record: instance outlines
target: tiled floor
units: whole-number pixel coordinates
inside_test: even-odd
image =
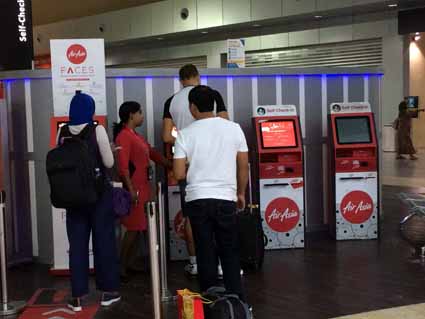
[[[412,161],[408,159],[402,160],[395,160],[395,153],[383,153],[382,166],[382,180],[384,185],[388,185],[406,187],[425,187],[425,150],[419,150],[418,155],[419,159],[415,161]]]
[[[249,300],[254,307],[256,318],[265,319],[323,319],[394,307],[420,303],[425,301],[425,265],[410,262],[411,248],[399,237],[399,221],[407,213],[396,195],[402,191],[425,191],[421,189],[408,189],[384,186],[383,203],[386,215],[381,224],[381,239],[377,241],[366,241],[336,242],[325,237],[310,237],[306,242],[307,246],[305,250],[290,250],[267,252],[264,267],[260,273],[244,275],[244,282]],[[122,287],[123,301],[109,310],[102,310],[96,315],[96,319],[127,319],[152,318],[152,301],[150,291],[150,280],[148,275],[138,275],[128,284]],[[69,286],[66,278],[54,278],[48,275],[48,267],[42,266],[26,265],[10,270],[10,291],[13,299],[28,299],[38,287],[52,287],[61,288]],[[189,279],[182,273],[182,263],[170,263],[169,281],[171,290],[184,287],[196,289],[196,280]],[[176,305],[172,303],[164,306],[164,318],[177,319]]]
[[[381,238],[377,241],[366,241],[336,242],[324,236],[316,236],[307,238],[305,250],[290,250],[267,252],[262,272],[244,275],[244,282],[250,303],[254,306],[256,318],[265,319],[279,319],[283,318],[300,319],[323,319],[424,302],[425,298],[425,264],[410,262],[411,248],[400,238],[398,224],[407,211],[398,198],[399,192],[425,192],[425,177],[425,152],[419,152],[419,161],[395,160],[393,153],[383,153],[383,184],[396,186],[384,186],[382,199],[385,216],[381,224]],[[122,290],[123,299],[121,303],[107,310],[102,310],[96,315],[96,319],[127,319],[152,318],[152,304],[149,275],[136,275],[129,284],[123,285]],[[36,265],[24,265],[10,270],[10,290],[12,299],[28,299],[39,287],[68,288],[67,278],[55,278],[48,275],[48,266]],[[187,278],[182,271],[183,263],[171,263],[169,274],[170,289],[186,288],[197,289],[196,280]],[[175,303],[164,305],[164,318],[174,319],[178,317]]]
[[[393,308],[387,309],[355,315],[353,315],[336,318],[334,319],[402,319],[425,319],[425,303],[420,304]]]

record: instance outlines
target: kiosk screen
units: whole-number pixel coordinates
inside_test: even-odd
[[[338,144],[367,144],[372,142],[371,137],[371,131],[370,126],[369,117],[364,116],[362,117],[344,117],[336,118],[336,125]]]
[[[281,120],[277,121],[269,121],[260,123],[261,132],[261,136],[262,144],[263,148],[288,148],[297,146],[297,142],[295,130],[294,120]]]

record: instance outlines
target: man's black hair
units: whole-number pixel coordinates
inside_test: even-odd
[[[194,104],[198,108],[199,112],[203,113],[208,112],[213,112],[214,110],[214,105],[215,101],[214,94],[213,90],[209,87],[208,86],[200,85],[201,86],[197,86],[190,91],[189,96],[189,100],[190,104]]]
[[[180,80],[188,80],[193,78],[199,76],[199,73],[195,65],[191,64],[186,64],[188,65],[184,65],[179,71],[179,76]]]

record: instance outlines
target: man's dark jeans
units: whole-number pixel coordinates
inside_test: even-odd
[[[188,217],[189,215],[195,242],[198,268],[201,290],[205,291],[210,287],[218,285],[217,272],[217,256],[219,256],[222,263],[224,284],[227,292],[237,294],[243,299],[240,271],[239,244],[239,239],[237,223],[237,212],[236,203],[232,201],[213,199],[201,199],[185,203]]]

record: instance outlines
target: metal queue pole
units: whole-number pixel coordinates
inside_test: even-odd
[[[153,307],[154,315],[153,319],[161,319],[161,302],[160,281],[159,258],[159,251],[157,227],[157,220],[156,203],[152,201],[146,203],[146,210],[148,221],[149,246],[150,256],[151,279],[152,287]]]
[[[168,282],[167,259],[167,250],[166,233],[167,229],[166,224],[164,210],[164,195],[162,192],[162,183],[158,181],[158,207],[159,229],[159,237],[160,259],[161,285],[161,302],[169,302],[174,300],[173,296],[170,292],[168,288]]]
[[[7,275],[6,254],[5,231],[5,209],[6,195],[5,191],[1,191],[0,194],[0,243],[1,281],[2,305],[0,312],[0,317],[13,315],[18,313],[25,307],[26,303],[23,301],[13,301],[9,302],[8,298]]]

